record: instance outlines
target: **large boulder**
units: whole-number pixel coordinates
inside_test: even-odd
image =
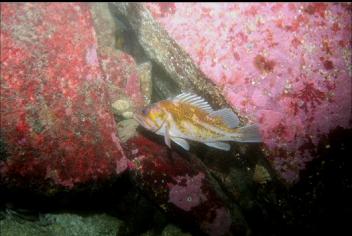
[[[89,5],[76,3],[65,4],[27,3],[1,4],[1,142],[2,149],[0,167],[1,184],[29,186],[34,189],[39,188],[54,190],[61,187],[72,188],[79,184],[107,180],[124,172],[128,166],[117,136],[117,130],[106,85],[107,78],[112,84],[126,80],[128,73],[109,73],[109,79],[103,69],[97,52],[98,46]],[[133,60],[120,60],[114,56],[112,64],[120,64],[119,68],[134,67]],[[122,59],[125,54],[120,54]]]
[[[324,3],[296,4],[274,3],[252,4],[224,3],[217,4],[199,3],[147,3],[146,5],[154,17],[177,43],[182,46],[201,69],[221,90],[227,101],[241,116],[245,116],[260,125],[265,145],[265,151],[267,158],[283,179],[289,183],[298,181],[300,172],[316,155],[318,143],[338,126],[351,129],[351,87],[352,23],[350,3]]]
[[[253,232],[265,232],[291,222],[292,207],[285,198],[285,194],[270,167],[263,157],[263,153],[285,180],[291,183],[297,181],[299,172],[315,155],[316,147],[323,137],[337,126],[351,128],[350,114],[351,40],[351,24],[348,12],[351,4],[291,4],[266,4],[262,5],[162,3],[158,4],[114,3],[109,5],[115,19],[111,15],[107,4],[52,3],[48,4],[1,4],[1,78],[0,186],[18,186],[46,190],[73,189],[77,186],[110,180],[129,170],[131,181],[142,193],[172,216],[211,235],[249,234]],[[259,123],[266,148],[250,144],[232,145],[232,151],[227,153],[192,144],[190,154],[176,147],[168,150],[161,139],[149,133],[136,132],[137,123],[129,119],[135,109],[139,109],[150,102],[165,98],[183,91],[194,91],[205,97],[214,108],[230,105],[239,114],[242,125],[250,121]],[[129,48],[133,55],[119,50]],[[154,80],[152,97],[151,72]],[[327,143],[325,149],[337,146]]]
[[[148,197],[152,199],[163,209],[170,214],[179,218],[182,223],[190,226],[195,225],[204,232],[210,235],[245,235],[249,233],[249,228],[239,207],[236,203],[230,203],[218,184],[208,172],[207,168],[199,159],[199,157],[175,150],[170,150],[165,146],[159,144],[142,136],[138,136],[129,140],[126,144],[128,152],[127,156],[131,161],[131,172],[133,179]]]
[[[32,191],[51,193],[64,189],[76,189],[80,186],[98,186],[94,183],[112,180],[128,169],[131,174],[133,183],[137,186],[153,201],[171,215],[181,216],[187,219],[186,223],[212,235],[222,235],[230,231],[244,234],[248,231],[248,227],[238,207],[234,204],[230,207],[222,190],[208,172],[205,166],[195,156],[170,150],[166,147],[137,133],[133,130],[120,128],[127,124],[135,128],[132,120],[121,120],[130,117],[134,109],[139,109],[150,101],[150,77],[151,67],[148,62],[137,65],[131,56],[115,48],[114,44],[116,27],[106,5],[93,4],[87,5],[78,3],[60,4],[55,3],[45,4],[20,3],[22,4],[1,4],[1,152],[0,172],[1,186],[28,188]],[[129,141],[124,144],[119,137]]]

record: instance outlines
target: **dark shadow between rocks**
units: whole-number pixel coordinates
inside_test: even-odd
[[[85,217],[97,214],[106,214],[124,222],[119,230],[119,235],[137,235],[150,230],[161,233],[166,224],[170,221],[162,211],[140,193],[138,189],[131,183],[128,174],[124,174],[116,179],[112,179],[104,183],[95,184],[89,183],[79,186],[75,190],[65,191],[60,191],[52,195],[47,195],[26,189],[0,187],[0,217],[4,218],[7,214],[11,214],[13,218],[22,221],[28,221],[36,223],[40,226],[44,225],[43,216],[47,214],[62,214],[67,213]]]
[[[119,49],[133,56],[137,64],[140,64],[146,62],[151,62],[152,66],[152,70],[151,75],[153,87],[152,85],[152,97],[151,99],[152,103],[158,101],[171,97],[175,96],[180,93],[181,89],[175,81],[171,79],[169,75],[162,66],[150,58],[149,58],[144,49],[140,44],[138,40],[139,38],[135,31],[133,30],[129,21],[124,15],[118,14],[115,10],[111,10],[113,5],[109,5],[110,10],[113,12],[114,18],[118,28],[123,29],[117,32],[117,38],[121,38],[124,43],[123,47]]]

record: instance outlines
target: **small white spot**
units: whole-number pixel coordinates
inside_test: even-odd
[[[132,151],[132,155],[134,155],[138,153],[138,149],[133,149]]]

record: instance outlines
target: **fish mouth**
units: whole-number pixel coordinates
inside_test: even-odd
[[[150,126],[144,117],[143,115],[134,113],[133,115],[133,119],[134,119],[142,126],[148,129],[152,129],[151,128]]]
[[[142,126],[147,129],[152,131],[153,132],[154,132],[159,129],[158,128],[157,126],[156,128],[154,124],[153,126],[153,122],[147,118],[146,119],[143,115],[136,113],[133,114],[133,119],[134,119]]]
[[[145,122],[142,116],[139,114],[134,113],[132,117],[133,119],[137,121],[137,122],[143,126],[145,126]]]

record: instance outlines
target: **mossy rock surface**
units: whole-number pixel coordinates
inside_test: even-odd
[[[123,222],[116,218],[105,214],[97,214],[86,216],[78,215],[76,214],[65,213],[61,214],[46,214],[37,221],[30,221],[15,217],[17,216],[8,215],[0,221],[1,236],[30,236],[34,235],[38,236],[59,235],[64,235],[79,236],[84,235],[91,236],[95,235],[110,236],[115,236],[119,234],[119,229],[123,226]]]

